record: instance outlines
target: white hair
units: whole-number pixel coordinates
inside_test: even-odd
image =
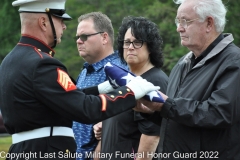
[[[210,16],[213,17],[215,23],[216,31],[220,33],[224,31],[224,29],[226,22],[226,14],[227,10],[223,3],[222,4],[222,0],[192,0],[197,2],[195,6],[193,8],[196,12],[196,14],[201,18],[199,19],[205,20],[206,18]],[[185,2],[187,0],[172,0],[177,4],[181,4]]]

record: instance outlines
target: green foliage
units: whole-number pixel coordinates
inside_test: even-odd
[[[239,25],[240,15],[239,11],[240,7],[240,3],[238,3],[234,0],[223,0],[224,4],[226,5],[228,10],[227,15],[227,23],[225,29],[225,33],[232,33],[234,37],[234,43],[238,46],[240,46],[240,32]]]
[[[8,52],[10,52],[14,46],[15,46],[17,41],[19,40],[20,34],[20,23],[18,11],[14,8],[12,7],[11,2],[8,1],[10,0],[1,0],[0,3],[0,35],[1,39],[0,44],[0,63],[2,60]]]
[[[61,44],[55,48],[56,53],[55,57],[65,64],[70,74],[76,79],[82,68],[84,61],[79,55],[77,50],[76,43],[72,38],[75,36],[78,23],[77,19],[82,14],[95,11],[100,11],[109,16],[113,24],[116,38],[118,29],[121,24],[123,17],[131,15],[134,16],[143,16],[148,18],[154,22],[159,26],[160,32],[164,42],[163,47],[165,62],[163,70],[168,74],[179,58],[188,52],[187,48],[181,46],[180,42],[179,35],[176,31],[174,20],[178,6],[171,0],[67,0],[66,7],[68,14],[72,16],[73,20],[66,23],[67,29],[64,33]],[[18,11],[11,5],[12,1],[6,0],[0,0],[0,34],[1,38],[0,45],[0,62],[11,49],[15,46],[19,39],[20,35],[20,23]],[[228,9],[227,18],[227,24],[225,28],[225,33],[233,33],[236,45],[240,46],[240,33],[238,21],[240,17],[239,11],[240,7],[240,3],[236,3],[236,0],[223,0]]]

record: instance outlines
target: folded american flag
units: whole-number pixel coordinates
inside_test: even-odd
[[[110,63],[109,61],[104,67],[104,68],[107,78],[112,86],[114,88],[118,88],[120,86],[124,86],[129,82],[130,82],[133,77],[135,77],[135,75],[129,71],[124,69],[120,67]],[[152,91],[143,97],[146,99],[150,101],[164,103],[164,100],[160,94],[156,91]]]

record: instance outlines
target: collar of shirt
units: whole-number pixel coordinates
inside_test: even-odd
[[[97,71],[104,67],[104,65],[108,62],[110,62],[117,58],[118,58],[118,57],[117,53],[114,53],[101,60],[100,61],[93,64],[89,64],[88,62],[85,62],[83,66],[83,70],[85,68],[87,69],[87,73],[91,73],[95,71]]]
[[[114,53],[106,57],[100,61],[96,63],[90,65],[94,68],[94,71],[91,73],[87,73],[87,68],[90,64],[88,63],[84,63],[83,68],[83,70],[82,70],[77,78],[77,87],[80,88],[85,88],[91,86],[98,85],[98,84],[103,82],[107,80],[106,77],[106,75],[104,71],[104,67],[107,62],[114,62],[118,64],[119,62],[119,58],[117,53]]]
[[[223,38],[224,40],[224,35],[222,34],[220,34],[207,48],[206,50],[202,52],[200,56],[196,58],[194,54],[192,54],[191,61],[191,68],[192,68],[205,57],[209,54],[207,53],[211,53],[210,52]]]
[[[52,56],[53,57],[55,53],[55,51],[45,44],[45,43],[38,39],[34,37],[26,35],[22,35],[21,39],[20,39],[19,43],[27,44],[35,47],[40,51],[44,52]]]

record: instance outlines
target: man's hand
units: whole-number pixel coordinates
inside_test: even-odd
[[[142,98],[138,100],[138,103],[141,103],[141,106],[139,106],[139,105],[134,108],[134,110],[145,113],[151,113],[152,110],[152,112],[155,111],[161,111],[162,107],[164,103],[152,102],[147,100],[143,98]],[[168,96],[159,91],[158,91],[161,95],[163,98],[165,102],[166,100],[168,97]],[[146,108],[146,107],[149,109],[148,111]]]
[[[143,98],[142,98],[138,101],[141,102],[142,106],[140,107],[138,106],[133,109],[137,111],[139,112],[148,113],[150,113],[156,111],[161,111],[163,104],[164,103],[153,102],[149,102],[151,101],[146,100]]]
[[[102,126],[102,122],[100,122],[98,123],[93,126],[93,130],[95,135],[95,137],[97,140],[101,140],[101,136]]]
[[[150,109],[146,106],[139,101],[141,100],[137,100],[137,105],[132,109],[135,111],[145,113],[153,113],[154,111]]]
[[[127,84],[125,85],[133,91],[136,99],[139,99],[148,93],[152,91],[159,90],[160,88],[159,86],[155,86],[151,83],[139,76],[132,78],[130,82]]]

